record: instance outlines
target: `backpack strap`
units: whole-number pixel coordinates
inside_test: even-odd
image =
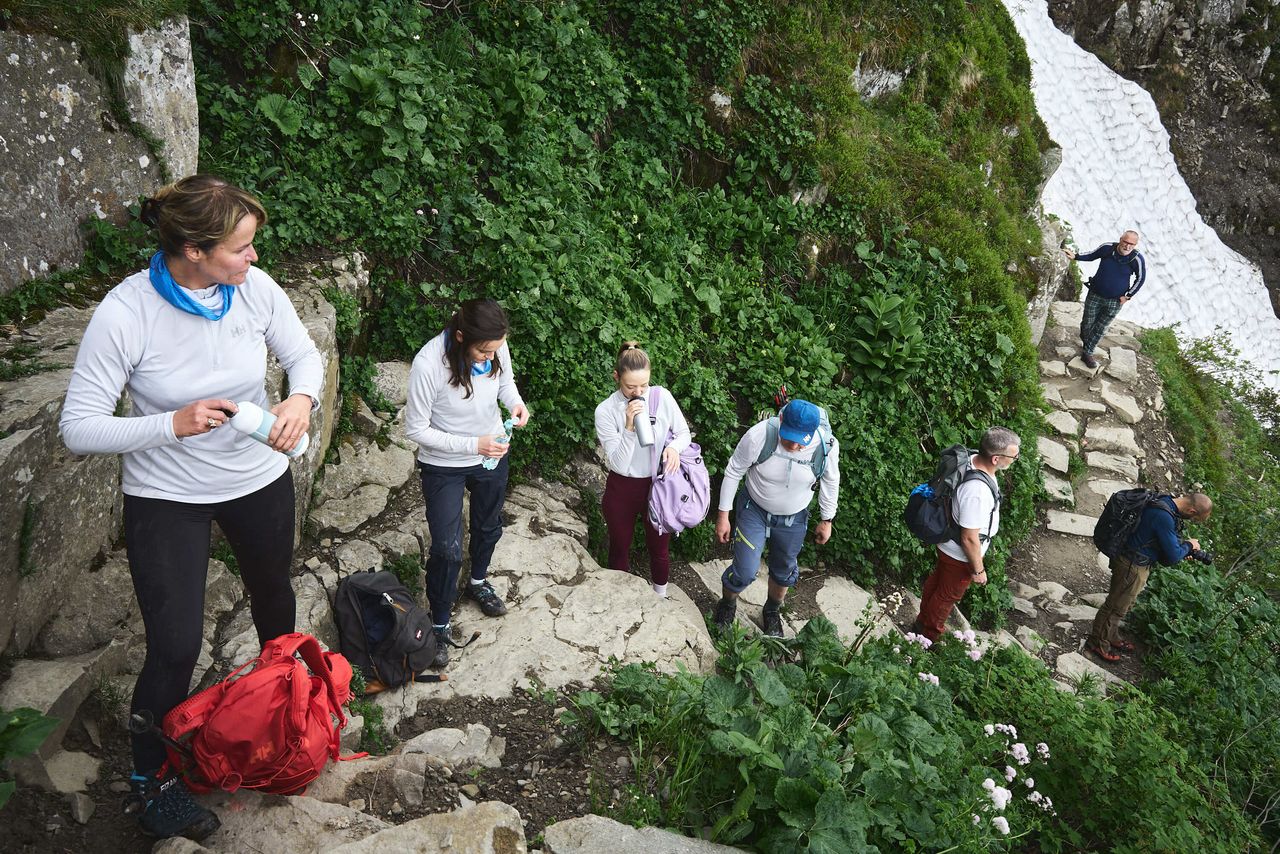
[[[813,489],[816,490],[826,468],[829,444],[831,437],[820,425],[816,431],[816,437],[819,441],[809,464],[815,478]],[[766,461],[776,452],[780,437],[780,416],[772,416],[766,420],[766,430],[765,441],[753,465],[759,465]]]
[[[987,530],[989,531],[994,521],[994,515],[999,507],[1001,496],[995,478],[976,468],[971,468],[964,476],[956,489],[957,495],[961,486],[970,481],[981,479],[988,487],[992,494],[994,502],[988,521]],[[980,533],[979,538],[980,543],[991,541],[991,536]],[[957,534],[953,541],[958,540],[959,534],[959,527],[954,518],[954,503],[952,509],[952,522],[956,523]]]
[[[263,658],[270,662],[283,656],[291,656],[298,653],[314,675],[321,679],[326,688],[332,710],[339,720],[339,726],[345,726],[346,720],[341,709],[341,703],[333,679],[332,671],[317,640],[312,636],[295,632],[271,640],[263,648]],[[304,701],[302,708],[303,719],[299,724],[300,729],[305,723],[306,705]],[[305,680],[292,680],[296,683],[303,683],[304,695],[310,691],[305,686]]]
[[[764,443],[753,465],[761,464],[770,458],[776,451],[778,445],[780,433],[780,418],[776,415],[766,419],[766,430]]]

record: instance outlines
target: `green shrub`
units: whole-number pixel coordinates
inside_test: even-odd
[[[59,720],[42,714],[32,708],[19,708],[12,710],[0,710],[0,765],[10,759],[26,756],[35,752],[59,724]],[[17,787],[14,781],[8,780],[0,780],[0,809],[4,806]]]
[[[817,616],[799,634],[789,657],[786,646],[734,632],[722,642],[718,674],[702,678],[685,672],[664,676],[636,664],[615,669],[608,693],[582,692],[567,720],[634,742],[667,825],[695,832],[710,826],[713,839],[765,851],[1080,850],[1145,851],[1245,851],[1257,841],[1247,820],[1229,803],[1222,785],[1209,779],[1170,738],[1176,731],[1175,719],[1135,691],[1112,700],[1079,698],[1056,689],[1043,665],[1019,651],[997,648],[972,661],[971,644],[949,636],[930,651],[902,639],[876,639],[857,652],[841,644],[829,622]],[[1013,799],[1000,811],[987,790],[996,785],[1009,789]],[[992,820],[1004,817],[1012,833],[1005,836]]]

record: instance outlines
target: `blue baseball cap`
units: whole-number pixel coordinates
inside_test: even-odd
[[[820,422],[820,409],[814,404],[802,399],[795,399],[788,402],[781,412],[779,434],[780,438],[787,441],[807,445],[811,442]]]

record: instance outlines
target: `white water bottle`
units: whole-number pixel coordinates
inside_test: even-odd
[[[503,427],[504,433],[500,436],[495,436],[494,441],[497,443],[506,444],[510,442],[513,432],[513,419],[509,418],[504,421]],[[495,470],[501,458],[491,457],[485,457],[482,461],[482,467],[488,470]]]
[[[277,418],[274,414],[249,401],[237,402],[238,412],[229,419],[229,423],[238,431],[264,444],[268,444],[268,438]],[[309,435],[305,432],[292,450],[284,453],[291,458],[297,458],[305,453],[309,445]]]

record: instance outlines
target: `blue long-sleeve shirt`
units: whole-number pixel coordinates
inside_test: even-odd
[[[1157,562],[1166,566],[1173,566],[1185,559],[1191,551],[1191,544],[1180,539],[1176,529],[1175,518],[1177,511],[1172,496],[1161,496],[1155,499],[1169,511],[1150,505],[1143,512],[1138,525],[1126,545],[1126,552],[1133,553],[1139,556],[1139,563],[1153,564]]]
[[[1121,255],[1117,250],[1116,244],[1110,243],[1101,245],[1090,253],[1077,255],[1074,259],[1078,262],[1100,260],[1098,269],[1090,280],[1089,288],[1100,296],[1112,299],[1123,297],[1134,297],[1145,282],[1146,269],[1145,260],[1140,252],[1135,249],[1127,255]]]

